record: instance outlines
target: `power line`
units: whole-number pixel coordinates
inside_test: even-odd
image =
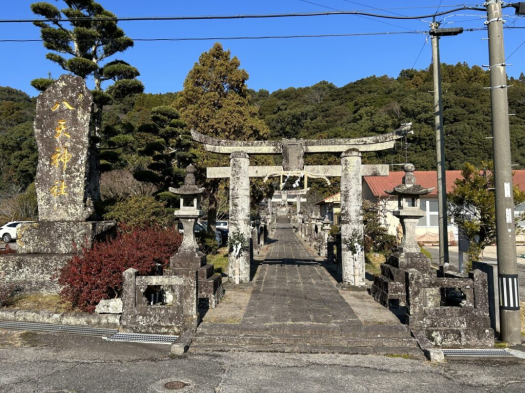
[[[422,52],[423,52],[423,50],[428,42],[428,36],[425,40],[425,41],[418,54],[416,60],[415,60],[413,65],[412,68],[415,68],[416,64],[420,57]]]
[[[426,34],[429,32],[414,30],[416,31],[388,32],[354,33],[340,34],[327,34],[305,35],[289,35],[267,36],[240,36],[218,37],[189,37],[167,38],[132,38],[133,41],[141,42],[164,41],[197,41],[220,40],[252,40],[275,39],[315,38],[343,37],[362,36],[393,35],[406,34]],[[43,39],[0,39],[0,43],[7,43],[11,42],[18,43],[43,42]],[[90,42],[93,40],[78,40],[78,42]]]
[[[307,3],[313,5],[328,9],[336,11],[341,11],[338,9],[334,8],[320,4],[306,0],[298,0],[301,2]]]
[[[385,11],[391,14],[401,16],[406,16],[401,14],[389,11],[390,10],[378,8],[357,2],[349,0],[342,0],[348,3],[356,4],[362,6],[373,9],[383,11]]]
[[[406,27],[378,20],[375,20],[374,18],[358,15],[356,16],[366,19],[371,20],[377,23],[380,23],[400,28],[406,30],[411,30],[407,28]],[[305,0],[298,0],[305,3],[306,3],[333,10],[337,11],[341,11],[341,10],[316,3],[311,1]],[[363,4],[357,3],[355,3],[361,5]],[[374,7],[369,7],[372,8]]]
[[[289,39],[312,38],[331,38],[361,36],[397,35],[406,34],[417,34],[428,35],[429,31],[416,30],[412,31],[379,32],[363,33],[324,34],[308,35],[287,35],[265,36],[237,36],[215,37],[185,37],[163,38],[132,38],[133,41],[142,42],[169,41],[198,41],[221,40],[253,40],[276,39]],[[0,39],[0,43],[23,43],[42,42],[45,40],[39,39]],[[464,29],[464,32],[474,32],[487,30],[486,26],[485,27],[475,28]],[[518,29],[525,29],[525,27],[506,27],[505,29],[511,30]],[[92,42],[92,40],[76,40],[79,42]]]
[[[523,41],[508,57],[507,55],[506,61],[515,53],[525,44],[525,41]],[[518,28],[520,27],[515,27]],[[521,28],[523,28],[522,26]]]
[[[440,0],[440,2],[436,10],[436,14],[438,12],[441,6],[443,0]]]
[[[486,11],[486,8],[463,6],[457,8],[428,15],[414,16],[404,16],[376,14],[360,11],[342,11],[322,12],[300,13],[268,14],[225,15],[191,16],[143,17],[81,17],[61,19],[57,18],[50,21],[55,22],[106,21],[129,21],[170,21],[213,20],[250,19],[285,18],[292,17],[338,16],[347,15],[358,15],[374,17],[386,19],[415,20],[440,16],[464,10]],[[0,23],[23,23],[48,22],[51,20],[45,19],[2,19]]]
[[[378,8],[374,7],[375,9],[383,11],[394,10],[403,10],[418,9],[435,8],[439,6],[437,5],[428,5],[426,6],[414,6],[398,7]],[[462,7],[465,6],[476,6],[480,3],[476,4],[476,3],[467,4],[464,3],[460,4],[446,5],[442,5],[439,7],[444,8]],[[345,1],[347,0],[342,0]]]

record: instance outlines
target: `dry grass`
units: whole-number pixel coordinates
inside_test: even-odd
[[[223,247],[218,250],[217,254],[213,255],[207,255],[207,263],[212,264],[216,273],[226,274],[227,270],[228,262],[228,251],[227,247]]]
[[[28,294],[24,295],[21,295],[15,298],[12,305],[8,307],[10,309],[40,311],[56,312],[58,313],[72,311],[73,309],[70,303],[64,301],[57,295]]]
[[[365,262],[366,260],[365,268],[366,272],[367,272],[373,275],[380,275],[380,265],[386,262],[386,258],[385,257],[382,253],[370,252],[365,255]]]
[[[32,332],[20,331],[6,330],[0,329],[0,349],[9,348],[33,347],[38,345],[37,340],[36,333]]]
[[[410,355],[408,354],[385,354],[384,356],[392,358],[397,358],[410,359]]]
[[[520,306],[521,318],[521,332],[525,337],[525,302],[521,302]]]

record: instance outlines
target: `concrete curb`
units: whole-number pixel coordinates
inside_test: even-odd
[[[177,356],[182,355],[187,352],[192,342],[194,334],[195,334],[195,330],[191,329],[183,332],[171,346],[170,354]]]
[[[424,334],[423,332],[415,330],[410,329],[412,335],[417,341],[418,345],[423,352],[425,356],[430,362],[435,363],[444,363],[445,359],[444,352],[440,349],[434,347]]]
[[[93,314],[69,312],[67,313],[55,313],[43,311],[15,310],[0,310],[0,320],[9,321],[43,323],[79,326],[85,326],[103,328],[116,329],[120,329],[120,315],[114,314]]]

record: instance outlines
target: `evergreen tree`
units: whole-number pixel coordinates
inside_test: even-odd
[[[146,170],[139,170],[134,173],[135,178],[140,181],[150,182],[156,185],[161,191],[158,196],[172,205],[173,194],[167,191],[170,186],[177,186],[183,182],[185,175],[185,168],[192,162],[193,154],[188,151],[191,144],[191,135],[184,122],[179,119],[179,114],[174,108],[167,106],[159,106],[151,110],[151,123],[140,126],[139,131],[150,135],[153,139],[146,144],[144,148],[138,151],[141,155],[151,157],[152,161],[148,166]]]
[[[174,105],[180,111],[181,117],[188,127],[205,135],[223,139],[238,140],[268,139],[269,130],[265,123],[258,118],[258,109],[251,101],[246,82],[249,76],[245,70],[240,68],[240,61],[235,57],[231,58],[230,50],[225,51],[220,43],[216,43],[209,51],[203,53],[186,78],[183,91],[178,94]],[[205,167],[228,165],[227,157],[205,152],[202,146],[197,146],[193,151],[196,156],[195,162],[203,177]],[[208,230],[214,234],[217,209],[217,202],[216,195],[221,181],[209,179],[206,182],[206,195],[209,200],[208,217]]]
[[[471,245],[468,253],[469,263],[478,259],[483,249],[487,246],[496,242],[496,224],[494,183],[493,162],[482,163],[481,167],[477,167],[467,162],[462,171],[462,178],[455,181],[454,188],[452,192],[448,194],[449,210],[449,215],[457,226],[467,237],[470,241]],[[513,195],[515,204],[517,205],[525,200],[525,193],[519,190],[517,186],[514,186]]]
[[[63,69],[83,78],[93,77],[95,86],[93,93],[95,102],[94,117],[95,132],[98,137],[102,120],[102,107],[112,102],[112,98],[120,98],[142,92],[144,88],[143,84],[135,78],[140,75],[136,68],[121,60],[115,60],[105,63],[108,58],[133,46],[133,42],[117,25],[116,16],[103,8],[100,4],[92,0],[62,0],[68,7],[61,10],[48,2],[39,2],[31,5],[31,10],[36,14],[44,17],[46,21],[33,22],[36,26],[40,28],[45,47],[51,51],[45,57],[56,63]],[[30,84],[37,89],[43,91],[54,81],[49,78],[34,79]],[[115,82],[104,90],[102,84],[109,81]],[[71,22],[66,22],[61,19],[63,14]]]

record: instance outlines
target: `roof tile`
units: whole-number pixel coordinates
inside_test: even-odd
[[[390,172],[388,176],[366,176],[364,179],[372,193],[376,197],[389,197],[384,190],[391,190],[396,186],[401,184],[405,171],[397,171],[395,172]],[[436,188],[428,195],[437,195],[437,171],[413,171],[416,178],[416,183],[426,188]],[[447,193],[450,193],[454,187],[454,183],[456,179],[462,178],[460,170],[450,170],[446,172],[446,185]],[[513,178],[513,184],[518,186],[520,190],[525,191],[525,170],[515,170]]]

